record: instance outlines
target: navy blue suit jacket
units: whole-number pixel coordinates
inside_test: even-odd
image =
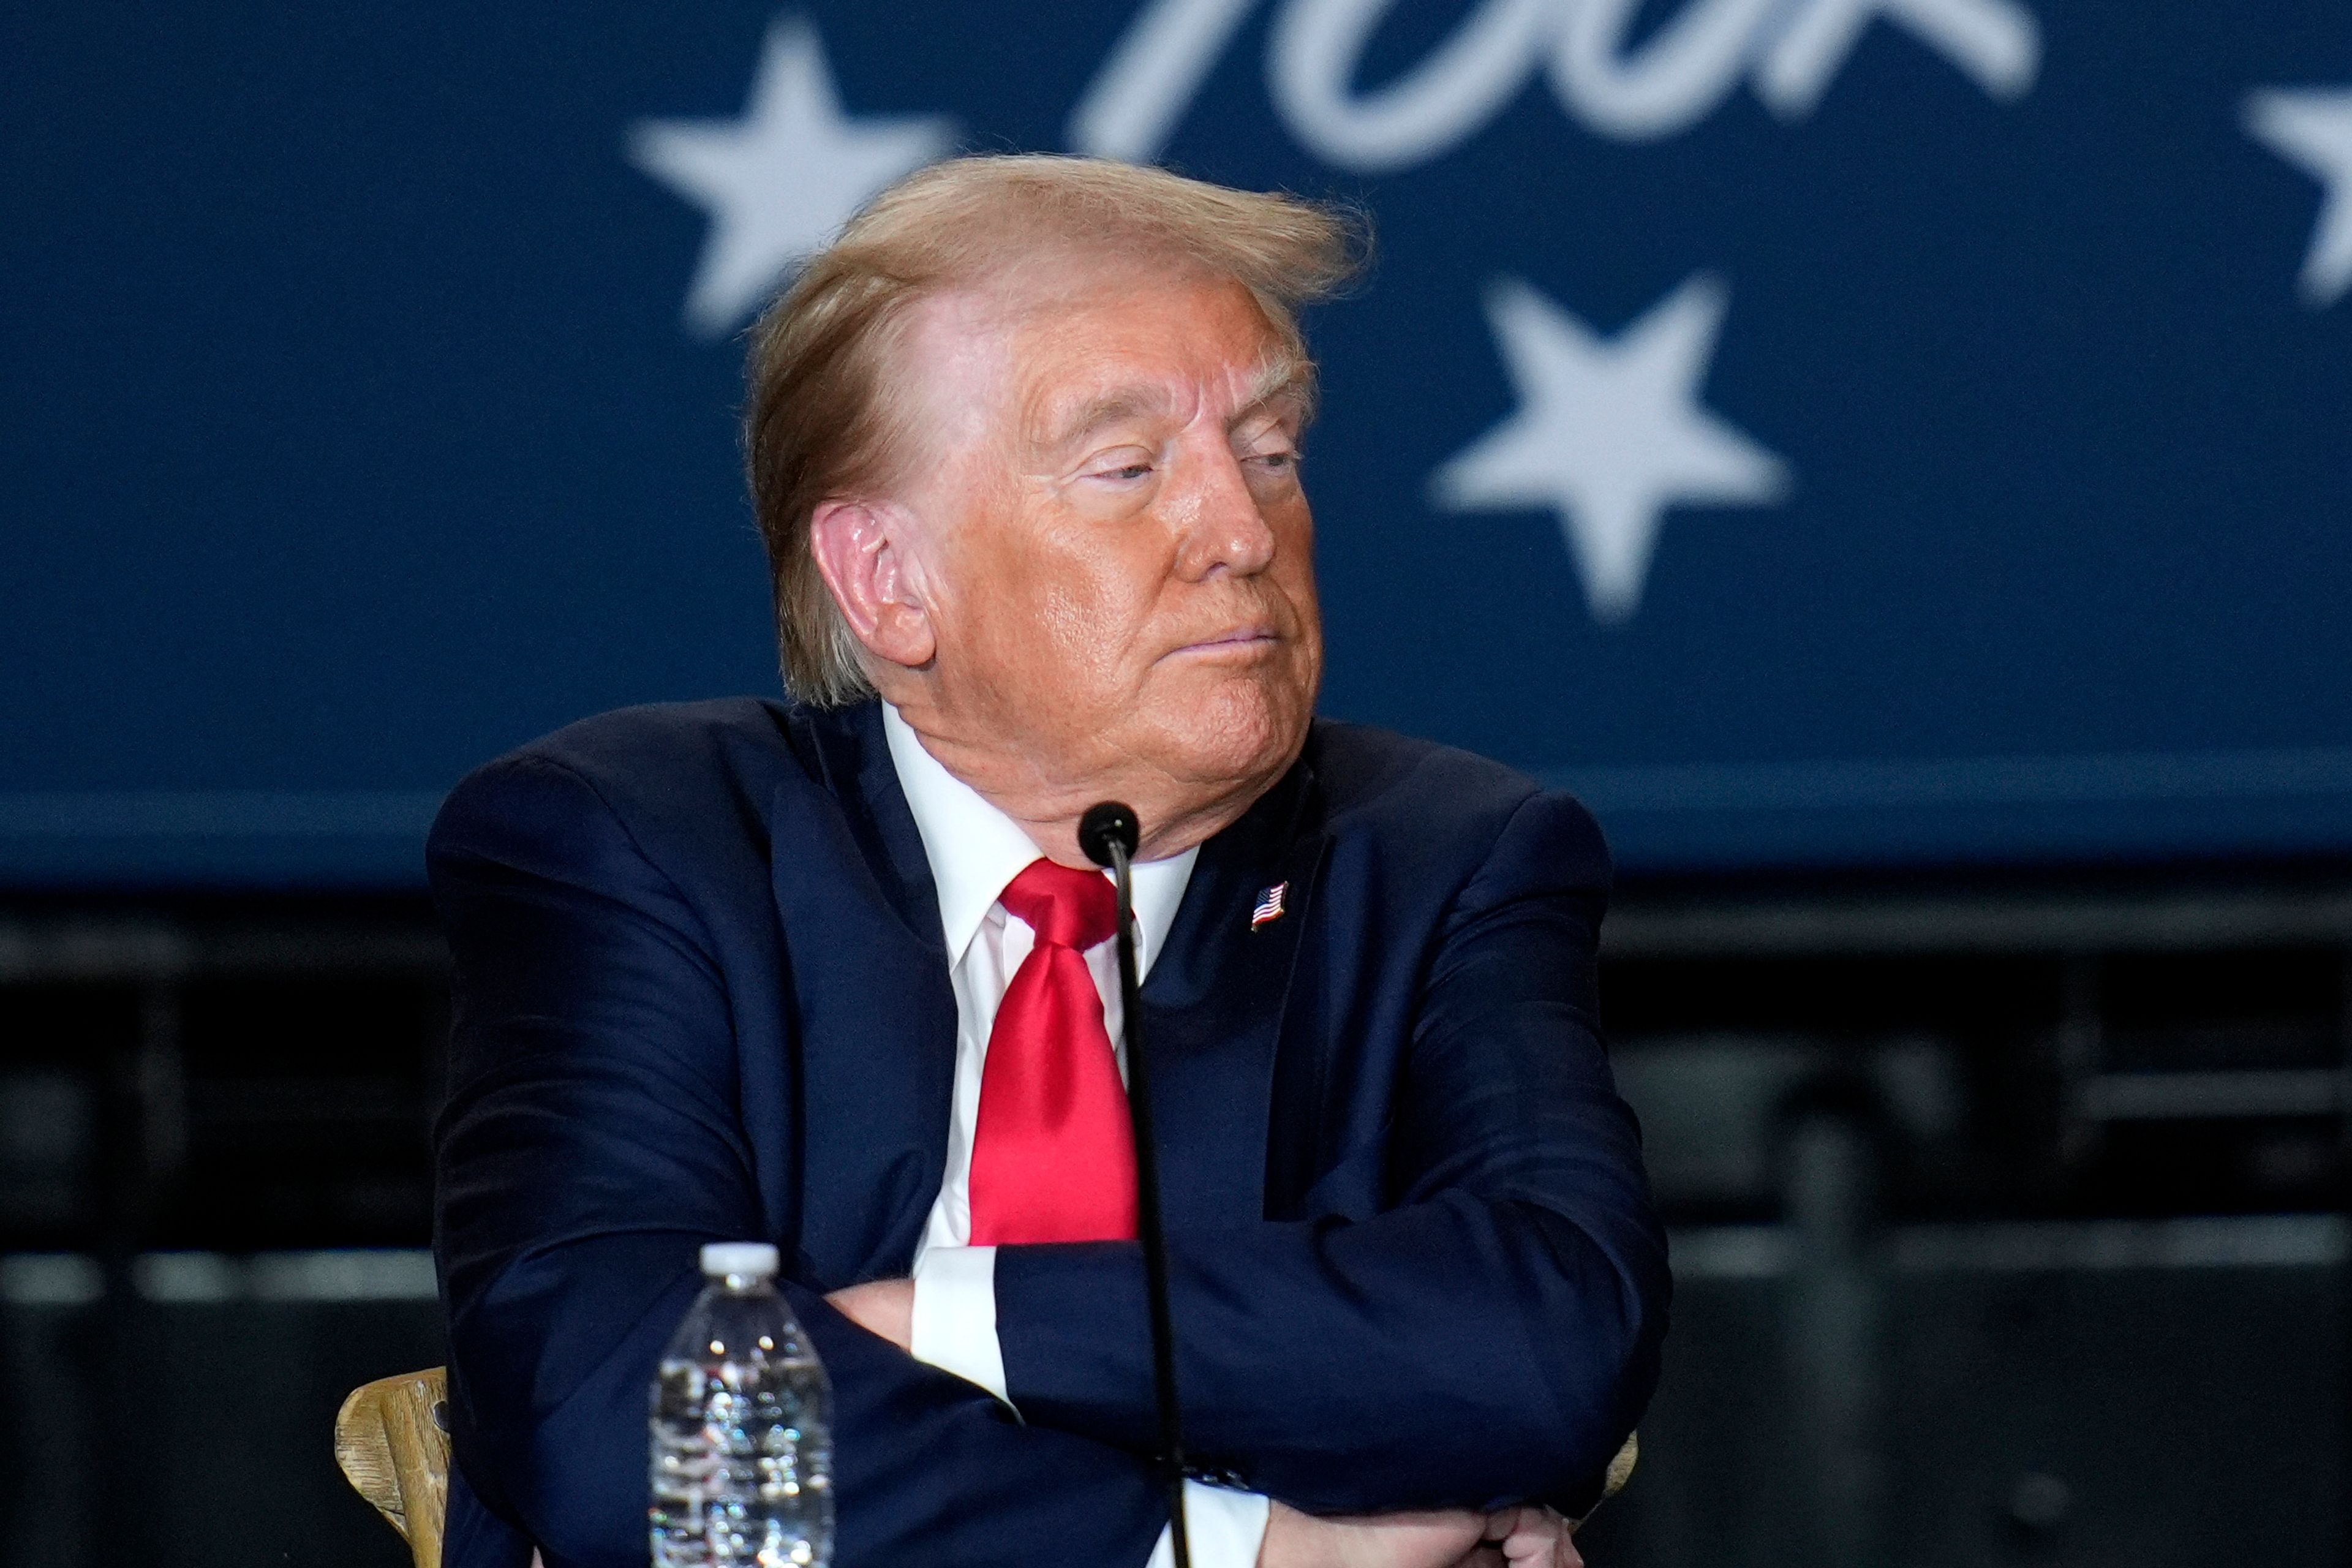
[[[978,1386],[913,1360],[827,1307],[825,1291],[907,1271],[944,1172],[957,1018],[930,874],[872,703],[831,713],[746,700],[623,710],[571,727],[475,773],[448,799],[429,841],[430,879],[457,963],[451,1095],[437,1133],[437,1248],[449,1323],[457,1459],[446,1559],[454,1568],[513,1563],[527,1534],[557,1568],[646,1562],[646,1394],[656,1356],[697,1290],[696,1251],[708,1239],[767,1238],[782,1249],[789,1297],[833,1374],[841,1568],[1143,1563],[1166,1516],[1147,1454],[1155,1430],[1140,1262],[1132,1243],[1006,1247],[995,1265],[1000,1340],[1016,1417]],[[1595,947],[1609,868],[1598,829],[1581,806],[1486,760],[1361,727],[1318,721],[1297,764],[1202,854],[1146,990],[1188,1449],[1205,1470],[1314,1511],[1587,1501],[1654,1387],[1669,1281],[1631,1113],[1616,1095],[1595,1026]],[[1253,931],[1251,909],[1273,884],[1288,884],[1286,914]]]

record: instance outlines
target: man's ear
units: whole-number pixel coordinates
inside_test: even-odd
[[[888,663],[914,668],[929,663],[938,641],[918,584],[919,576],[908,547],[917,521],[902,506],[835,498],[820,503],[811,514],[810,544],[814,561],[851,632],[870,654]]]

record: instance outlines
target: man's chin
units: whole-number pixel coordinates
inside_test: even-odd
[[[1221,693],[1222,700],[1196,709],[1168,731],[1171,746],[1182,763],[1171,771],[1210,788],[1263,787],[1286,768],[1303,744],[1308,710],[1302,703],[1272,701],[1262,689]]]

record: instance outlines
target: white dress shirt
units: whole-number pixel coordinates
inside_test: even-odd
[[[1024,830],[935,760],[894,708],[885,703],[882,715],[889,752],[919,833],[936,888],[958,1016],[958,1036],[945,1172],[913,1265],[912,1354],[972,1382],[1010,1404],[996,1324],[992,1247],[971,1247],[970,1172],[987,1046],[997,1010],[1011,980],[1034,944],[1032,929],[998,902],[1003,888],[1040,853]],[[1186,1481],[1190,1553],[1196,1568],[1255,1568],[1271,1506],[1264,1496]],[[1171,926],[1198,853],[1197,848],[1161,861],[1135,864],[1132,872],[1139,981],[1147,974]],[[1125,1072],[1116,943],[1106,940],[1084,955],[1104,1005],[1106,1026]],[[1146,1568],[1170,1568],[1173,1552],[1165,1530]]]

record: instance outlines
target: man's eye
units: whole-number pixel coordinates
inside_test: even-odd
[[[1093,477],[1126,481],[1132,481],[1148,476],[1154,470],[1149,462],[1138,462],[1107,467],[1094,470]]]
[[[1299,460],[1299,454],[1288,451],[1276,451],[1254,455],[1249,460],[1270,471],[1276,472],[1286,472],[1296,468]]]

